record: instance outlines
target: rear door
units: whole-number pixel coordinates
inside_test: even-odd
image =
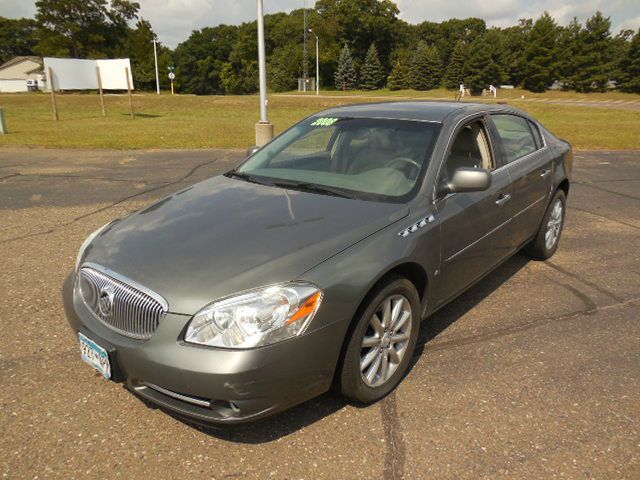
[[[531,238],[537,230],[542,219],[552,184],[552,156],[545,144],[542,136],[537,126],[526,118],[516,115],[504,113],[490,115],[491,122],[490,129],[505,166],[501,168],[507,170],[512,182],[512,248],[517,248]]]
[[[438,183],[448,181],[455,169],[461,167],[484,168],[492,172],[492,186],[486,191],[449,194],[435,200],[435,205],[440,223],[441,243],[441,258],[439,278],[437,283],[438,303],[446,302],[496,265],[511,252],[511,237],[509,221],[511,216],[511,207],[510,203],[511,187],[508,172],[496,163],[496,156],[487,133],[485,121],[481,118],[464,125],[457,130],[440,170]]]

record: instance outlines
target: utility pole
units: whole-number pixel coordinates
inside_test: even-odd
[[[159,73],[158,70],[158,61],[157,54],[156,41],[154,37],[153,42],[154,56],[155,68],[156,86],[157,94],[160,95]]]
[[[319,69],[319,38],[317,34],[311,29],[307,30],[314,35],[316,40],[316,77],[315,81],[316,85],[316,95],[319,95],[320,88]]]
[[[303,92],[307,92],[308,76],[308,58],[307,43],[308,39],[307,12],[307,0],[304,0],[303,15],[304,30],[303,37]]]
[[[266,56],[265,51],[264,28],[263,0],[257,0],[257,15],[258,37],[258,53],[259,75],[260,103],[260,120],[256,125],[256,145],[261,147],[272,139],[274,134],[274,126],[269,122],[268,115],[268,104],[266,86]]]

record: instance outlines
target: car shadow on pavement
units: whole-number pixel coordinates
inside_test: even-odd
[[[333,390],[297,406],[271,417],[244,425],[213,426],[201,424],[162,409],[169,415],[181,422],[206,434],[219,439],[237,443],[256,444],[271,442],[279,439],[315,423],[345,407],[349,402]],[[504,263],[472,288],[430,317],[422,323],[415,353],[409,371],[409,373],[428,345],[428,343],[463,316],[527,265],[530,259],[522,254],[517,254]],[[160,408],[142,399],[150,408]],[[351,404],[357,408],[367,408],[370,406]]]
[[[509,259],[467,291],[422,322],[419,336],[411,367],[415,364],[428,346],[427,344],[468,312],[474,308],[488,296],[508,281],[532,260],[523,253],[518,253]]]

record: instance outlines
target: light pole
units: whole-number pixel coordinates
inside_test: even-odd
[[[266,62],[264,34],[263,0],[257,0],[258,53],[259,73],[260,107],[260,120],[256,125],[256,145],[260,147],[269,142],[273,137],[274,131],[273,124],[270,123],[268,117],[268,104],[266,88]]]
[[[312,29],[309,29],[310,34],[311,33],[315,36],[316,42],[316,95],[319,95],[319,87],[320,83],[319,74],[319,38]]]
[[[158,61],[157,54],[156,41],[154,37],[153,41],[154,57],[155,66],[156,86],[157,94],[160,95],[159,73],[158,70]]]

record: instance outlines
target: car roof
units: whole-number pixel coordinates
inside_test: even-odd
[[[495,111],[505,110],[500,106],[483,103],[475,103],[448,101],[430,101],[415,100],[411,101],[396,101],[354,104],[336,107],[319,112],[315,116],[329,116],[363,118],[376,118],[397,119],[432,122],[443,122],[446,117],[454,112],[461,113],[472,113],[490,110]]]

